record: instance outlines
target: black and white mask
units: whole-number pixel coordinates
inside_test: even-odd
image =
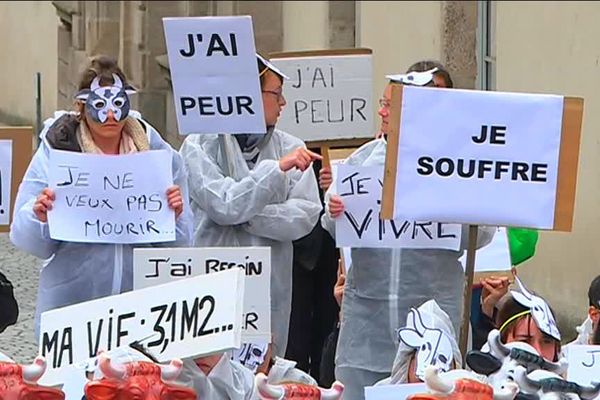
[[[268,344],[260,344],[244,343],[240,349],[234,351],[231,358],[236,361],[243,365],[252,371],[256,372],[259,366],[263,364],[268,350]]]
[[[393,82],[402,84],[406,85],[421,86],[425,86],[432,82],[434,78],[434,75],[438,70],[437,66],[427,71],[419,72],[414,71],[406,74],[386,75],[386,77]]]
[[[515,281],[519,287],[520,291],[511,291],[511,294],[515,301],[516,301],[523,306],[529,308],[536,324],[541,331],[559,341],[562,339],[556,323],[554,316],[545,300],[540,297],[535,295],[528,290],[516,274],[514,273]]]
[[[412,308],[409,313],[406,326],[398,330],[398,336],[400,341],[413,348],[417,351],[416,368],[415,374],[419,379],[424,380],[425,374],[425,370],[429,365],[438,366],[442,371],[446,372],[451,369],[453,360],[453,351],[452,342],[450,338],[446,333],[439,329],[427,326],[423,320],[423,316],[418,309]]]
[[[91,83],[90,88],[81,90],[76,96],[76,99],[85,101],[85,110],[88,116],[97,122],[104,124],[108,118],[108,112],[111,110],[116,121],[122,121],[126,119],[130,110],[130,104],[129,95],[136,92],[131,86],[124,87],[122,82],[118,75],[113,73],[113,86],[100,86],[100,78],[96,77]]]

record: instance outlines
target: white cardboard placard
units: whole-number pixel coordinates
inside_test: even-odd
[[[203,17],[163,18],[163,22],[178,125],[180,134],[185,135],[193,133],[266,133],[261,90],[259,80],[251,16],[233,16],[231,17]]]
[[[168,206],[166,192],[173,182],[172,175],[172,155],[166,150],[155,150],[119,156],[87,154],[65,151],[52,150],[49,159],[49,186],[55,192],[56,198],[53,205],[53,209],[48,212],[48,220],[51,237],[57,240],[94,243],[150,243],[174,241],[176,236],[175,213]]]
[[[380,385],[378,386],[365,387],[365,396],[366,400],[404,400],[410,395],[424,393],[428,393],[425,383],[418,383],[415,384]]]
[[[564,96],[414,87],[404,85],[403,90],[393,216],[453,223],[527,227],[541,229],[553,229]]]
[[[12,140],[0,140],[0,225],[7,225],[10,223],[11,207],[11,197],[12,189],[11,191],[12,175]]]
[[[485,272],[506,271],[510,271],[512,267],[510,256],[510,253],[506,228],[504,227],[498,227],[491,242],[487,245],[481,248],[476,250],[475,267],[475,272]],[[464,268],[466,268],[466,252],[459,260]]]
[[[239,348],[241,344],[242,306],[244,291],[244,272],[237,269],[187,279],[99,299],[45,312],[41,316],[39,353],[47,358],[48,368],[44,377],[45,382],[56,383],[62,368],[71,368],[74,364],[87,361],[101,350],[109,351],[136,341],[142,341],[149,351],[161,362],[173,359],[199,356]]]
[[[245,281],[244,312],[242,330],[242,341],[247,342],[258,342],[271,343],[271,299],[270,295],[271,273],[270,247],[238,247],[228,248],[208,247],[206,248],[139,248],[134,250],[134,290],[189,278],[189,277],[209,274],[233,268],[239,268],[245,270]]]
[[[594,383],[600,383],[600,346],[584,345],[569,345],[568,350],[568,365],[567,378],[568,380],[584,386],[590,386]]]
[[[433,248],[455,250],[459,250],[460,246],[462,229],[461,225],[440,223],[429,221],[417,221],[409,219],[381,220],[380,216],[383,181],[383,166],[356,166],[345,164],[337,164],[335,178],[335,189],[344,202],[345,211],[336,221],[336,243],[338,247],[360,247],[367,248],[371,247],[406,248]]]
[[[372,65],[372,54],[348,54],[346,55],[333,55],[274,58],[270,61],[291,79],[284,82],[284,93],[287,103],[278,122],[279,128],[306,141],[342,139],[369,137],[373,136]]]

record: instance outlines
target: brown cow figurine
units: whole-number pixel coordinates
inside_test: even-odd
[[[89,382],[85,387],[86,400],[196,400],[195,390],[167,382],[177,378],[181,371],[182,365],[181,360],[174,360],[167,366],[145,361],[135,361],[124,364],[115,365],[106,353],[102,353],[99,357],[98,366],[105,378]]]
[[[64,400],[65,395],[61,390],[53,388],[40,386],[37,383],[46,370],[46,362],[44,357],[38,356],[31,365],[23,366],[10,362],[0,362],[0,400]]]

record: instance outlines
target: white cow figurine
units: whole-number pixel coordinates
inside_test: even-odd
[[[527,374],[525,367],[519,366],[515,372],[515,382],[520,386],[520,397],[517,398],[537,400],[591,400],[596,398],[600,392],[600,382],[594,386],[586,387],[581,386],[575,383],[564,380],[560,375],[549,371],[541,370],[536,370]]]
[[[500,332],[497,330],[492,330],[488,336],[488,344],[491,352],[473,351],[469,352],[466,359],[467,363],[471,369],[476,372],[488,376],[487,381],[495,390],[499,390],[508,381],[514,381],[515,377],[515,372],[518,366],[525,367],[528,372],[539,369],[541,369],[559,374],[565,372],[568,364],[565,358],[556,363],[550,362],[541,357],[535,349],[527,343],[519,342],[512,342],[508,344],[503,344],[500,338]]]

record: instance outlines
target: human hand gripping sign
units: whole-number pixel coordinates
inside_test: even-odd
[[[320,188],[324,191],[327,191],[331,185],[333,181],[332,173],[331,171],[331,167],[323,167],[319,172],[319,184]]]
[[[509,285],[510,283],[508,277],[498,277],[492,276],[492,277],[481,279],[481,284],[483,288],[481,299],[481,304],[482,310],[489,318],[493,318],[494,308],[499,300],[508,292]]]
[[[309,168],[312,162],[318,160],[322,160],[322,157],[320,155],[300,146],[294,150],[281,158],[279,161],[279,166],[282,171],[286,172],[294,168],[304,171]]]
[[[327,210],[329,214],[332,218],[338,218],[343,213],[345,209],[344,204],[341,197],[337,195],[332,195],[328,202],[327,206]]]
[[[47,212],[52,209],[55,198],[54,192],[49,188],[44,188],[40,194],[37,198],[34,204],[33,209],[34,213],[40,222],[45,223],[48,221]]]
[[[179,217],[183,211],[183,200],[180,187],[177,185],[173,185],[166,190],[167,197],[169,208],[173,210],[175,213],[176,218],[180,218]]]

